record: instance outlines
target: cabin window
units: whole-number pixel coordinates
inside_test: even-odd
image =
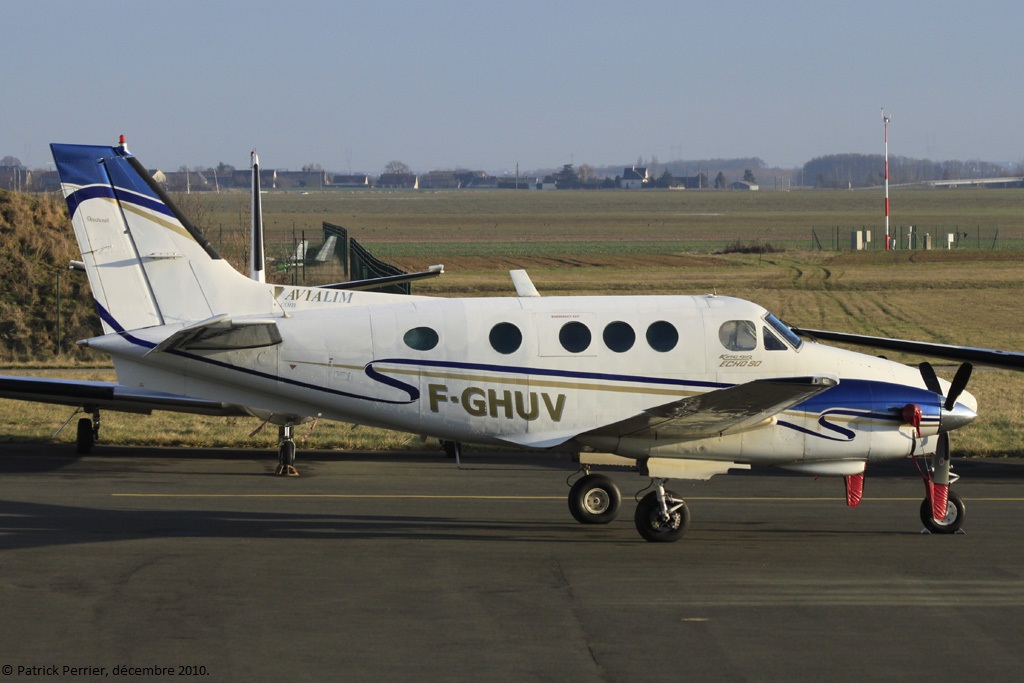
[[[675,348],[679,340],[679,335],[677,330],[674,325],[666,321],[656,321],[649,326],[646,333],[646,338],[648,343],[655,351],[662,352],[668,352]]]
[[[439,339],[438,333],[430,327],[418,327],[408,330],[405,334],[403,338],[405,344],[410,348],[421,351],[427,351],[432,349],[437,346]]]
[[[586,350],[590,345],[592,340],[592,336],[588,327],[583,323],[576,321],[571,321],[564,324],[559,331],[559,340],[563,348],[572,353],[580,353]]]
[[[724,347],[731,351],[750,351],[756,349],[756,327],[752,321],[742,320],[726,321],[719,328],[719,338]]]
[[[631,349],[635,343],[636,339],[636,334],[632,327],[627,323],[620,321],[610,322],[604,329],[603,334],[603,340],[606,346],[612,351],[618,353],[622,353]]]
[[[764,348],[769,351],[781,350],[784,351],[788,348],[775,334],[770,331],[768,327],[762,327]]]
[[[494,350],[502,354],[510,354],[518,350],[522,343],[523,337],[521,332],[517,326],[511,323],[503,322],[493,326],[489,335],[489,340],[491,345]]]

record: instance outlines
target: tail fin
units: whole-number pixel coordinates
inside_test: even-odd
[[[207,319],[230,309],[236,313],[263,313],[270,310],[272,298],[266,288],[235,272],[175,206],[140,163],[128,151],[122,136],[119,147],[52,144],[51,148],[92,289],[106,332]]]

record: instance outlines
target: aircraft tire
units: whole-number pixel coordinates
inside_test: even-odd
[[[77,423],[76,444],[76,452],[79,454],[88,454],[94,444],[94,439],[92,419],[85,417],[79,419]]]
[[[953,534],[960,530],[963,524],[965,516],[965,505],[959,495],[950,490],[948,494],[947,516],[939,522],[932,517],[932,507],[928,497],[923,500],[920,509],[921,521],[929,532],[935,534]]]
[[[621,492],[614,482],[607,476],[598,474],[588,474],[576,481],[571,488],[568,498],[568,507],[574,519],[581,524],[608,524],[616,518],[621,504]]]
[[[661,518],[656,492],[652,491],[643,497],[637,504],[634,519],[637,530],[644,539],[650,542],[673,542],[681,538],[689,524],[690,516],[689,509],[685,504],[673,513],[667,521]],[[672,491],[665,490],[666,496],[681,501],[678,494]]]

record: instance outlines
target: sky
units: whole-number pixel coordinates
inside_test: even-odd
[[[947,1],[765,2],[542,0],[397,2],[224,0],[128,1],[0,0],[4,29],[0,44],[0,158],[11,154],[33,169],[47,167],[50,142],[107,144],[126,134],[130,150],[148,167],[169,170],[226,163],[244,169],[254,148],[264,168],[297,170],[310,163],[337,172],[378,174],[394,159],[415,171],[468,168],[496,173],[558,168],[564,164],[621,165],[657,160],[759,157],[770,167],[791,168],[828,153],[883,153],[882,107],[890,114],[889,153],[905,157],[1020,163],[1024,158],[1020,121],[1024,100],[1020,69],[1024,3]]]

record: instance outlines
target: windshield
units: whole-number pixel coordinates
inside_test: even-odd
[[[802,344],[801,338],[795,333],[784,323],[769,312],[765,318],[766,322],[795,348],[799,349]]]

